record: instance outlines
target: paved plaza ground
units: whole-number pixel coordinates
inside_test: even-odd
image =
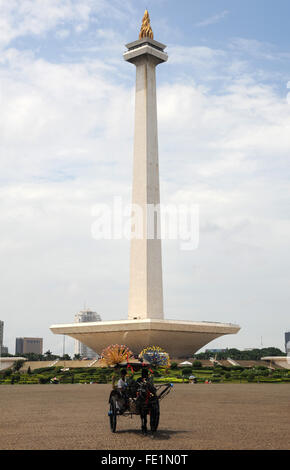
[[[45,449],[61,450],[94,449],[111,450],[115,449],[174,450],[202,449],[207,450],[222,449],[226,450],[255,449],[290,449],[290,384],[177,384],[168,396],[161,401],[161,413],[159,429],[155,436],[142,436],[140,430],[140,420],[138,416],[118,418],[117,434],[111,434],[107,413],[110,385],[85,385],[74,384],[70,385],[0,385],[0,450]]]

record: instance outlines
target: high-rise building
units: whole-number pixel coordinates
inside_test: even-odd
[[[4,326],[4,322],[0,320],[0,343],[1,347],[3,343],[3,336]]]
[[[0,355],[9,353],[8,352],[8,348],[4,346],[3,345],[4,328],[4,322],[0,320]]]
[[[285,350],[286,354],[290,356],[290,332],[285,332]]]
[[[88,309],[89,310],[83,310],[79,312],[75,315],[75,322],[78,323],[94,322],[101,321],[101,316],[96,312],[94,312]],[[76,340],[75,341],[75,354],[79,355],[83,358],[84,357],[86,357],[90,359],[93,358],[98,357],[98,354],[80,341]]]
[[[43,338],[35,338],[21,337],[16,339],[15,355],[22,354],[34,353],[37,354],[43,354]]]

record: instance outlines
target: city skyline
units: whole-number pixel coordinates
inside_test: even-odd
[[[290,78],[287,16],[290,6],[283,0],[278,7],[257,0],[253,6],[249,1],[235,3],[221,0],[218,6],[212,1],[180,2],[177,7],[170,1],[111,3],[69,0],[60,5],[53,0],[41,9],[34,2],[14,1],[0,7],[4,26],[0,34],[1,59],[0,70],[2,117],[1,199],[3,206],[1,217],[2,300],[5,329],[4,344],[11,350],[18,335],[44,337],[44,350],[50,349],[57,354],[62,351],[62,338],[54,337],[49,330],[50,323],[69,323],[85,299],[105,320],[125,318],[128,310],[129,240],[94,240],[90,232],[94,219],[92,208],[98,203],[110,204],[116,194],[128,203],[131,197],[134,79],[123,62],[122,55],[126,43],[135,39],[144,10],[148,8],[155,37],[168,45],[169,58],[167,70],[159,70],[159,150],[161,174],[161,198],[175,204],[193,202],[199,206],[200,219],[199,246],[190,252],[180,250],[178,243],[168,240],[163,241],[164,277],[164,310],[168,319],[180,317],[192,321],[220,321],[236,323],[241,326],[240,334],[212,341],[207,348],[276,346],[283,350],[284,332],[288,330],[290,263],[288,252],[290,225],[288,176],[289,172]]]

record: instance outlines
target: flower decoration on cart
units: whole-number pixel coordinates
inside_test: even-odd
[[[108,366],[114,366],[122,363],[123,362],[127,362],[133,357],[133,353],[130,350],[126,345],[121,345],[115,344],[107,347],[103,350],[101,354],[101,358],[102,362],[106,364]]]
[[[162,349],[161,347],[157,346],[149,346],[145,348],[144,348],[139,355],[140,358],[144,360],[148,361],[151,366],[154,366],[169,367],[170,363],[170,361],[169,354]]]

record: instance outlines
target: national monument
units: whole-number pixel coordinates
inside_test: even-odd
[[[98,353],[111,344],[124,344],[137,355],[146,346],[158,345],[175,358],[191,355],[213,340],[223,335],[234,334],[240,330],[239,326],[233,324],[168,320],[164,319],[162,269],[161,238],[157,236],[153,238],[148,236],[149,226],[148,207],[153,205],[158,208],[160,203],[159,178],[157,117],[156,86],[156,66],[167,61],[166,46],[154,40],[147,9],[143,18],[139,39],[126,45],[127,49],[123,58],[136,66],[135,121],[132,200],[132,204],[141,208],[143,212],[143,237],[131,239],[130,268],[129,307],[127,320],[55,325],[50,326],[52,333],[68,335],[80,341]],[[158,210],[153,224],[158,225],[160,216]],[[176,313],[180,318],[180,312]]]

